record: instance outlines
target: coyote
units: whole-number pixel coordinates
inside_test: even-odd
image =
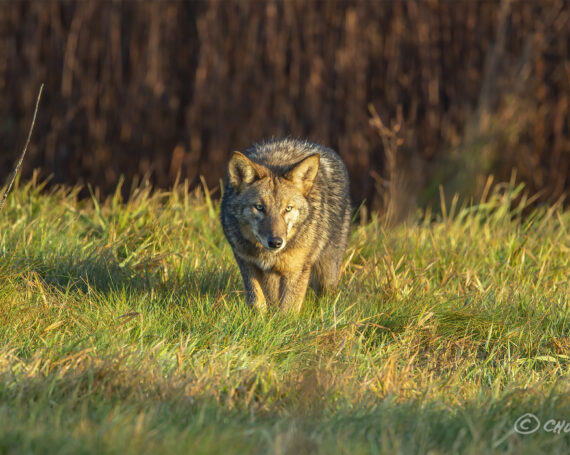
[[[242,275],[248,305],[262,312],[270,305],[278,306],[284,310],[299,313],[309,283],[318,294],[335,289],[338,284],[342,259],[347,243],[351,214],[348,173],[339,155],[331,149],[309,142],[292,139],[273,139],[253,146],[242,153],[234,152],[229,162],[227,182],[221,205],[221,223]]]

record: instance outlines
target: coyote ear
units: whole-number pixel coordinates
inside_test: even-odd
[[[298,163],[287,172],[284,177],[300,187],[304,195],[307,195],[311,189],[319,167],[320,156],[318,153],[310,156]]]
[[[240,152],[234,151],[228,166],[229,179],[233,187],[239,192],[244,185],[248,185],[262,177],[262,171],[258,164],[253,162]]]

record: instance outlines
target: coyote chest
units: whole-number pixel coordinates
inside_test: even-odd
[[[222,202],[221,219],[224,232],[232,248],[242,275],[248,304],[262,311],[270,304],[287,310],[300,311],[309,281],[318,293],[333,290],[338,284],[342,258],[347,242],[351,210],[348,189],[348,175],[340,157],[330,149],[308,142],[286,139],[271,141],[256,145],[242,153],[235,151],[228,165],[228,178]]]

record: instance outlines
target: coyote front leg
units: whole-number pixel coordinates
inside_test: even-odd
[[[264,271],[260,283],[268,306],[275,306],[279,304],[280,292],[280,288],[281,276],[275,272],[269,271]]]
[[[243,259],[236,257],[237,262],[241,272],[246,295],[246,302],[249,306],[262,313],[266,312],[267,308],[267,304],[261,284],[262,280],[262,271],[254,265],[243,260]]]
[[[306,267],[295,273],[289,273],[281,278],[280,293],[280,305],[283,310],[297,314],[299,313],[305,296],[309,281],[310,275],[310,267]]]

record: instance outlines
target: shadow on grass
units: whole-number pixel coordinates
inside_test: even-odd
[[[217,437],[203,439],[205,444],[220,441],[201,453],[316,453],[349,453],[360,447],[355,453],[496,453],[568,453],[569,439],[562,434],[552,434],[542,430],[530,435],[513,431],[513,426],[519,417],[531,412],[542,422],[568,413],[568,403],[559,399],[566,389],[555,390],[547,397],[532,390],[525,391],[516,396],[510,394],[491,400],[478,398],[447,406],[443,403],[373,397],[347,407],[333,405],[334,390],[324,395],[290,396],[278,405],[266,407],[265,393],[261,391],[257,400],[248,403],[245,395],[223,398],[225,385],[220,383],[205,390],[196,390],[191,395],[187,386],[194,383],[194,377],[154,376],[151,368],[132,370],[125,357],[90,363],[83,371],[55,370],[45,376],[8,377],[0,384],[0,395],[8,406],[0,410],[1,427],[21,435],[19,439],[11,441],[13,453],[21,452],[30,435],[24,432],[33,426],[33,435],[41,441],[55,433],[58,437],[59,448],[79,437],[83,446],[96,448],[81,453],[104,453],[105,446],[96,446],[102,433],[100,426],[108,426],[112,416],[113,431],[105,433],[108,446],[114,446],[122,439],[129,439],[129,449],[124,453],[140,453],[143,445],[152,442],[164,450],[169,439],[175,438],[178,451],[161,450],[165,453],[190,453],[201,435],[211,433]],[[140,447],[131,448],[132,434],[152,435],[137,442]],[[280,409],[284,402],[287,406],[287,414]],[[189,445],[180,451],[180,443]],[[133,433],[135,425],[140,431]]]
[[[163,294],[171,298],[181,298],[188,295],[198,295],[205,298],[216,298],[239,287],[239,274],[232,264],[209,265],[201,269],[184,268],[178,272],[165,268],[164,264],[155,262],[139,263],[134,266],[122,265],[112,256],[103,254],[80,258],[69,256],[60,256],[48,259],[40,257],[22,256],[14,256],[3,264],[10,276],[31,274],[37,276],[43,284],[53,287],[64,293],[77,291],[84,293],[92,291],[102,294],[125,292],[129,294]]]

